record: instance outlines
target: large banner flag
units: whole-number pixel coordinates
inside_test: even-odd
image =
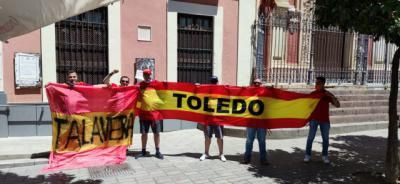
[[[137,106],[141,119],[179,119],[198,122],[204,124],[228,125],[265,128],[293,128],[305,126],[311,117],[323,94],[306,94],[291,92],[273,88],[259,87],[244,87],[213,85],[195,85],[188,83],[155,82],[149,83],[140,83],[140,89],[142,95]]]
[[[105,165],[118,164],[122,163],[126,158],[126,152],[127,146],[132,144],[133,125],[135,116],[135,106],[137,97],[139,92],[136,87],[112,88],[97,88],[90,86],[76,86],[72,89],[63,84],[51,84],[46,87],[46,90],[52,115],[53,136],[52,147],[49,160],[49,166],[42,171],[53,171],[63,169],[70,169]]]
[[[114,164],[121,164],[126,158],[126,147],[132,143],[133,122],[136,115],[145,120],[178,119],[198,122],[204,124],[227,125],[264,128],[293,128],[305,126],[313,114],[323,94],[306,94],[284,91],[279,89],[260,87],[244,87],[213,85],[197,85],[186,83],[160,82],[155,81],[148,83],[143,82],[136,86],[122,87],[107,87],[101,88],[90,86],[83,86],[77,85],[72,89],[63,84],[49,84],[46,89],[52,114],[53,136],[52,149],[49,161],[49,166],[43,171],[49,171]]]

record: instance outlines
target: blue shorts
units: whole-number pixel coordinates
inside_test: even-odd
[[[149,133],[150,126],[151,128],[153,133],[157,134],[160,133],[161,129],[161,124],[162,120],[155,121],[151,120],[140,120],[140,133],[144,134],[145,133]]]
[[[223,126],[215,125],[206,125],[204,128],[204,135],[207,137],[212,138],[212,136],[214,133],[216,138],[221,138],[222,140],[223,136]]]

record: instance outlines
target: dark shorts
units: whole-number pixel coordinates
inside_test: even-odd
[[[204,135],[207,137],[212,138],[212,136],[214,133],[216,138],[221,138],[222,140],[223,136],[223,128],[224,130],[223,126],[215,125],[207,125],[206,127],[205,125],[204,131]]]
[[[151,128],[153,133],[160,133],[161,129],[161,124],[162,120],[152,121],[154,120],[140,120],[140,133],[144,134],[145,133],[149,133],[149,130],[151,126]]]

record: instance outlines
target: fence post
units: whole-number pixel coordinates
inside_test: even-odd
[[[362,35],[362,41],[363,43],[364,39],[367,39],[367,44],[362,51],[360,58],[362,63],[361,64],[361,85],[363,85],[367,84],[367,79],[368,61],[368,56],[369,50],[368,52],[369,42],[369,37],[365,35]],[[366,54],[367,56],[364,55]],[[366,56],[366,60],[365,58]]]
[[[387,59],[388,52],[387,54],[388,50],[388,42],[385,42],[385,49],[384,54],[385,52],[384,61],[384,68],[385,66],[384,73],[384,79],[383,83],[385,86],[387,82],[387,78],[388,62],[388,57]]]
[[[315,54],[314,47],[314,40],[315,35],[314,31],[312,31],[311,32],[311,41],[310,46],[311,44],[310,49],[310,59],[308,71],[308,75],[307,84],[310,85],[311,85],[313,72],[314,55]],[[312,29],[316,26],[314,26],[314,22],[312,22],[311,25],[311,29],[314,30]]]
[[[256,74],[256,78],[264,79],[264,69],[263,71],[264,65],[264,49],[265,29],[265,19],[264,15],[261,15],[259,18],[258,22],[256,22],[254,28],[255,28],[256,36]]]

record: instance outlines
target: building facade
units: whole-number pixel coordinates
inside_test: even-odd
[[[272,10],[270,6],[272,1],[266,0],[123,0],[47,26],[28,34],[17,37],[0,44],[0,133],[0,137],[19,136],[51,135],[51,119],[44,85],[50,82],[65,82],[67,71],[75,70],[83,81],[93,84],[100,83],[105,75],[114,69],[119,69],[119,73],[110,80],[117,84],[121,75],[129,76],[132,82],[143,67],[148,67],[154,70],[154,78],[160,81],[206,83],[212,75],[218,76],[221,84],[247,86],[254,77],[261,78],[265,83],[278,85],[311,84],[316,76],[326,76],[330,85],[368,85],[383,86],[389,83],[391,60],[395,47],[381,39],[376,41],[367,35],[362,35],[355,33],[345,33],[335,28],[323,28],[316,26],[313,20],[312,1],[294,0],[275,0],[276,7]],[[38,55],[40,59],[40,86],[22,87],[16,81],[17,53],[22,53]],[[196,123],[177,120],[165,120],[163,130],[168,131],[196,127]]]
[[[257,16],[257,0],[236,1],[231,0],[123,0],[44,27],[39,30],[11,39],[6,43],[1,43],[1,72],[0,90],[4,91],[6,98],[3,104],[4,112],[2,117],[7,120],[0,122],[1,137],[16,136],[51,135],[51,120],[45,92],[45,85],[50,82],[65,82],[67,71],[76,70],[80,80],[93,84],[100,83],[105,75],[114,69],[121,71],[112,78],[112,82],[118,83],[120,76],[124,75],[134,79],[144,63],[154,70],[154,78],[160,81],[171,81],[201,83],[208,83],[209,78],[214,75],[218,76],[221,84],[234,85],[250,85],[254,57],[252,53],[253,26]],[[41,86],[27,87],[20,87],[16,81],[16,53],[36,54],[40,56],[40,70]],[[164,120],[169,122],[163,124],[164,131],[196,127],[195,123],[182,122],[178,120]]]

